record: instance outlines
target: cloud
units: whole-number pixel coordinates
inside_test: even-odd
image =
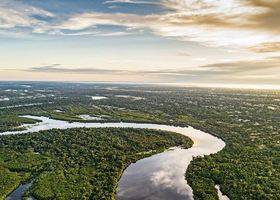
[[[254,52],[261,53],[265,53],[276,52],[280,52],[280,42],[269,42],[267,43],[263,43],[259,45],[251,47],[249,47],[249,50],[256,51]]]
[[[111,36],[121,36],[133,29],[149,30],[152,34],[168,38],[172,38],[178,40],[195,42],[209,46],[220,46],[233,47],[248,49],[258,52],[269,51],[265,50],[258,50],[249,47],[257,47],[263,44],[271,44],[280,41],[280,1],[276,0],[229,0],[225,1],[217,0],[160,0],[156,1],[136,0],[112,0],[104,1],[104,4],[119,4],[123,3],[138,4],[152,4],[164,8],[161,12],[146,14],[144,15],[129,13],[79,12],[62,16],[58,13],[54,14],[42,9],[12,0],[4,0],[0,2],[0,29],[14,31],[18,32],[27,30],[18,28],[23,27],[31,28],[31,33],[54,35],[65,35],[70,36],[87,35],[100,36],[98,35]],[[124,30],[113,31],[109,33],[103,33],[99,26],[116,26],[123,27]],[[38,19],[36,15],[47,17],[56,18],[55,22],[50,22]],[[271,53],[278,49],[278,48],[269,48]]]
[[[5,30],[10,29],[15,31],[13,32],[21,32],[22,30],[18,28],[30,28],[32,32],[41,32],[46,29],[48,25],[47,22],[38,19],[34,16],[48,17],[52,18],[56,16],[55,15],[43,9],[28,5],[20,3],[20,2],[12,0],[3,0],[1,1],[0,2],[0,30]]]
[[[213,64],[211,64],[205,65],[200,67],[209,70],[219,72],[229,73],[231,74],[241,72],[246,73],[254,71],[265,70],[276,68],[280,69],[280,57],[269,57],[267,58],[255,60],[246,60],[230,62],[225,62]]]
[[[276,75],[243,75],[245,76],[240,76],[236,78],[239,79],[252,80],[250,79],[257,80],[255,79],[260,80],[266,80],[270,79],[269,80],[278,78],[278,76]]]
[[[55,27],[56,29],[75,30],[84,30],[84,29],[96,27],[98,25],[108,25],[123,26],[132,28],[136,28],[145,27],[144,23],[149,21],[149,19],[152,23],[157,20],[157,16],[141,16],[134,14],[125,14],[121,13],[113,14],[90,12],[92,13],[85,13],[73,16],[66,21],[59,25]]]
[[[57,16],[49,11],[13,0],[4,0],[0,2],[0,35],[5,36],[11,37],[22,38],[31,37],[30,33],[31,34],[44,34],[48,35],[71,36],[82,36],[86,35],[99,36],[123,36],[132,34],[136,34],[132,31],[128,32],[120,31],[107,32],[103,32],[97,29],[92,21],[90,21],[90,17],[94,16],[85,13],[77,16],[66,17]],[[98,23],[94,24],[112,24],[105,21]],[[44,19],[48,18],[57,19],[53,22]]]
[[[279,80],[280,73],[280,59],[279,55],[274,57],[269,57],[261,59],[253,60],[245,60],[226,62],[211,64],[200,66],[200,69],[204,69],[206,73],[205,79],[211,80],[210,83],[218,83],[243,84],[258,84],[262,83],[274,85],[280,85],[280,78]]]
[[[68,67],[63,67],[59,64],[53,64],[51,65],[41,66],[37,67],[33,67],[25,70],[25,71],[30,72],[35,72],[54,73],[67,73],[84,74],[118,74],[129,73],[129,71],[123,70],[104,69],[94,68],[86,68]]]
[[[277,33],[280,29],[278,25],[272,26],[265,25],[268,18],[274,18],[269,20],[279,22],[278,14],[275,14],[275,20],[272,13],[278,13],[278,10],[273,7],[279,4],[264,7],[246,1],[242,2],[235,0],[230,0],[226,3],[216,0],[191,0],[187,1],[183,0],[162,0],[157,3],[166,8],[170,12],[142,15],[127,13],[107,13],[89,12],[75,15],[55,27],[57,29],[75,30],[77,31],[95,27],[99,25],[109,25],[122,26],[127,28],[142,29],[149,29],[153,34],[165,37],[186,41],[196,42],[210,46],[235,46],[247,49],[249,46],[256,46],[262,43],[270,43],[280,39],[280,37]],[[144,3],[145,1],[122,1],[107,1],[107,3],[122,3],[126,2],[133,3]],[[234,37],[238,35],[242,35],[242,37]]]
[[[57,31],[53,31],[49,32],[50,35],[54,35],[69,36],[88,36],[86,35],[94,36],[105,37],[122,36],[126,36],[131,35],[136,33],[130,32],[121,32],[123,31],[115,32],[109,32],[105,33],[96,31],[90,31],[90,30],[74,32],[70,33],[66,33],[59,30],[55,30]]]
[[[148,4],[152,5],[156,5],[160,3],[148,1],[142,0],[107,0],[109,1],[105,1],[104,4],[114,4],[121,3],[136,4],[145,4],[150,5]]]
[[[272,32],[276,34],[280,34],[280,25],[279,21],[280,17],[280,1],[278,0],[247,0],[246,2],[250,5],[254,7],[258,8],[262,10],[263,11],[249,16],[249,20],[252,22],[251,25],[253,27],[262,30],[264,30]]]

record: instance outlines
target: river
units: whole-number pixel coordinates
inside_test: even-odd
[[[195,145],[188,149],[176,149],[167,151],[138,161],[130,165],[124,172],[119,182],[116,195],[115,196],[116,200],[168,200],[172,199],[181,200],[189,200],[193,199],[192,190],[185,179],[185,173],[188,166],[193,157],[213,154],[218,152],[225,147],[225,143],[220,139],[208,133],[190,127],[178,127],[166,125],[152,124],[128,123],[88,123],[74,122],[72,123],[65,121],[51,119],[47,117],[35,116],[30,116],[28,115],[23,117],[42,121],[32,125],[26,124],[22,126],[26,130],[0,133],[0,135],[14,134],[18,134],[36,132],[43,130],[49,130],[55,128],[59,129],[78,128],[101,128],[105,127],[120,128],[138,128],[153,129],[176,132],[192,139]],[[217,188],[220,195],[220,192],[218,186]]]

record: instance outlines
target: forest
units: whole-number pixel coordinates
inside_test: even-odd
[[[33,181],[33,185],[25,194],[26,197],[32,196],[39,200],[52,199],[113,199],[117,184],[123,170],[131,163],[135,162],[140,159],[163,151],[171,147],[180,146],[183,148],[188,148],[192,146],[192,141],[186,137],[176,133],[166,132],[153,130],[121,128],[107,128],[89,129],[82,128],[78,129],[41,131],[37,133],[29,134],[2,136],[0,138],[0,172],[1,176],[0,189],[0,198],[2,199],[14,189],[18,186],[20,182]]]
[[[221,152],[212,155],[194,159],[186,172],[186,179],[193,190],[195,200],[217,199],[215,185],[220,185],[222,192],[232,200],[247,199],[253,200],[257,199],[268,200],[280,199],[280,91],[274,90],[227,89],[179,87],[166,87],[146,85],[80,84],[46,83],[23,83],[32,86],[27,90],[21,87],[22,83],[0,84],[0,98],[7,98],[11,100],[0,102],[0,126],[1,132],[9,130],[21,129],[20,125],[24,123],[36,123],[36,121],[19,117],[20,115],[29,114],[44,116],[70,121],[112,121],[158,123],[182,126],[192,126],[221,138],[225,141],[226,146]],[[2,166],[3,176],[10,176],[5,180],[9,186],[30,176],[30,171],[21,171],[20,176],[12,169]],[[49,157],[40,157],[40,159],[31,158],[36,163],[43,163],[48,161]],[[98,119],[85,120],[79,117],[81,115],[89,115]],[[91,96],[102,96],[107,98],[93,100]],[[32,165],[31,168],[40,171],[37,165]],[[31,189],[32,194],[36,194],[34,188]]]

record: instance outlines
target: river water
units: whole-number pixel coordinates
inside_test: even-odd
[[[22,126],[25,130],[21,131],[17,131],[0,133],[0,135],[14,134],[18,134],[36,132],[43,130],[49,130],[55,128],[59,129],[78,128],[101,128],[105,127],[120,128],[138,128],[153,129],[176,132],[192,139],[195,145],[188,149],[177,149],[171,150],[140,160],[135,163],[130,165],[124,172],[119,182],[116,195],[115,196],[116,200],[170,200],[174,199],[179,200],[189,200],[193,199],[192,190],[185,179],[185,173],[188,166],[193,157],[213,154],[218,152],[225,147],[225,143],[220,139],[202,131],[190,127],[178,127],[166,125],[152,124],[128,123],[87,123],[75,122],[71,123],[66,121],[56,120],[45,117],[33,116],[22,116],[42,121],[32,125],[27,124]],[[218,188],[217,189],[220,195],[220,192]]]
[[[29,183],[22,184],[7,197],[6,196],[5,200],[17,200],[21,199],[22,195],[24,192],[25,191],[32,186],[32,182],[27,182]],[[30,199],[31,200],[33,200],[32,196]]]

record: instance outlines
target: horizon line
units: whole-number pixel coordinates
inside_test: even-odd
[[[280,85],[264,85],[244,84],[210,84],[204,83],[206,84],[192,83],[175,83],[177,82],[170,83],[152,82],[148,82],[142,81],[144,82],[123,81],[73,81],[67,80],[63,81],[55,80],[0,80],[0,82],[33,82],[37,83],[41,82],[52,83],[72,83],[91,84],[95,83],[100,84],[110,84],[131,85],[158,85],[167,86],[191,88],[207,88],[234,89],[238,89],[251,90],[249,89],[258,90],[280,90]]]

